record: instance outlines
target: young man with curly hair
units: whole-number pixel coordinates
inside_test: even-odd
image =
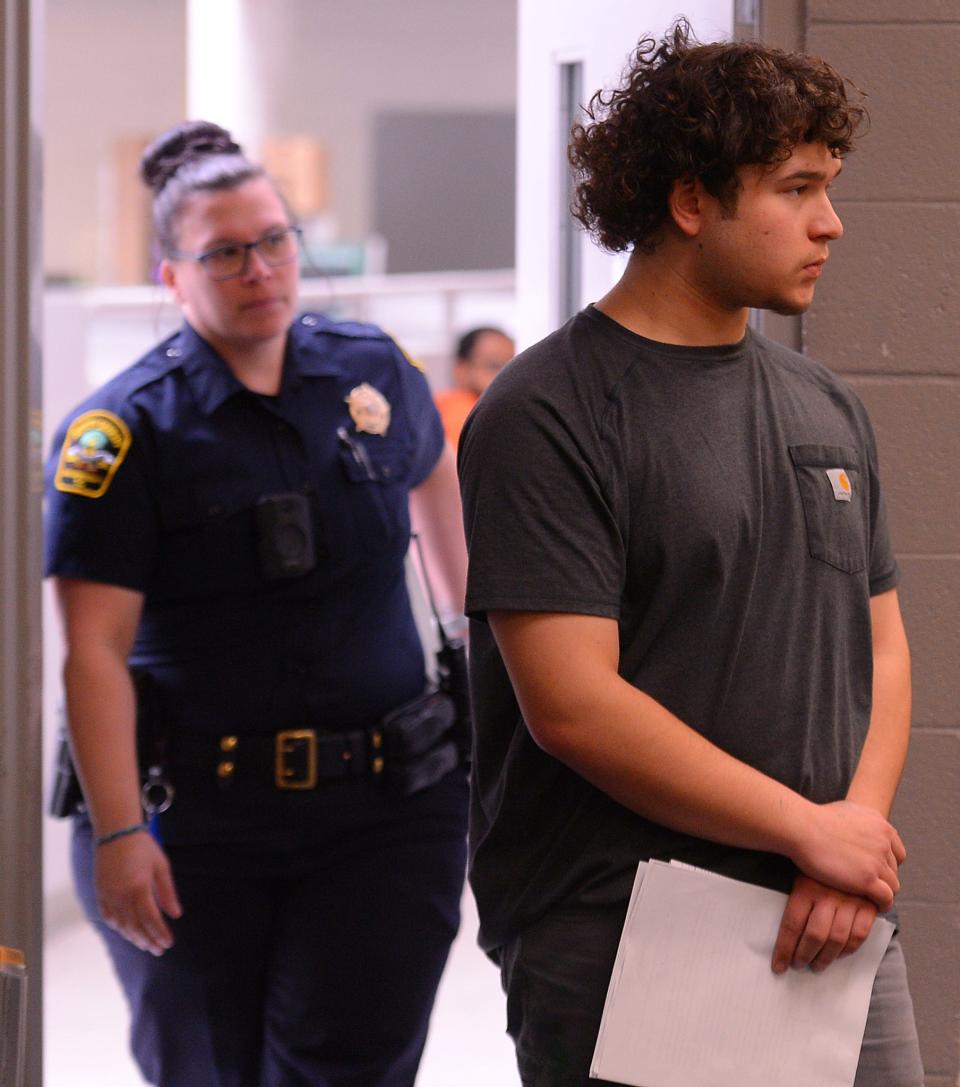
[[[762,337],[747,326],[750,307],[797,315],[807,310],[841,227],[829,192],[865,116],[842,78],[824,61],[751,43],[698,45],[682,21],[661,43],[642,40],[619,89],[594,96],[569,153],[578,174],[577,217],[607,249],[631,252],[623,277],[607,295],[519,357],[477,406],[463,434],[460,463],[470,561],[468,591],[476,730],[470,873],[481,916],[481,944],[500,964],[523,1083],[556,1087],[585,1083],[637,861],[675,858],[788,894],[770,968],[827,970],[839,955],[854,954],[897,893],[905,848],[888,816],[906,754],[910,708],[909,656],[895,589],[899,572],[889,542],[872,428],[857,395],[823,366]],[[921,1087],[923,1076],[902,953],[895,937],[876,977],[855,1087]]]

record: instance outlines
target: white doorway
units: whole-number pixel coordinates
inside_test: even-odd
[[[675,0],[598,0],[586,7],[577,0],[519,0],[518,68],[517,328],[519,349],[543,337],[584,304],[602,295],[616,281],[624,265],[623,256],[604,253],[577,229],[571,234],[568,206],[568,175],[565,152],[572,111],[571,87],[581,87],[585,101],[598,89],[616,86],[627,59],[641,37],[649,36],[660,39],[679,14]],[[731,38],[734,30],[734,0],[688,0],[681,8],[701,42]]]

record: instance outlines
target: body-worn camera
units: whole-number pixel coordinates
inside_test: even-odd
[[[266,580],[272,581],[301,576],[312,571],[316,563],[316,550],[309,498],[303,494],[292,492],[265,496],[257,502],[255,509],[258,545],[262,573]]]

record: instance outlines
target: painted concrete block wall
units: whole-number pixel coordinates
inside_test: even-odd
[[[960,783],[960,618],[960,255],[960,82],[956,70],[960,45],[960,4],[953,0],[810,0],[806,4],[806,49],[826,58],[867,92],[872,127],[836,185],[837,204],[847,235],[835,245],[818,300],[804,322],[806,350],[846,376],[865,400],[877,432],[892,532],[902,569],[901,595],[913,653],[915,692],[913,741],[894,816],[909,848],[899,903],[928,1087],[955,1087],[960,1081]]]

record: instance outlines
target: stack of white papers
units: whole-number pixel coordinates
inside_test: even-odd
[[[610,983],[590,1076],[636,1087],[853,1087],[874,978],[895,926],[878,918],[863,946],[854,954],[837,960],[822,973],[792,970],[777,976],[771,970],[772,953],[787,897],[783,894],[682,865],[654,861],[639,866]]]

